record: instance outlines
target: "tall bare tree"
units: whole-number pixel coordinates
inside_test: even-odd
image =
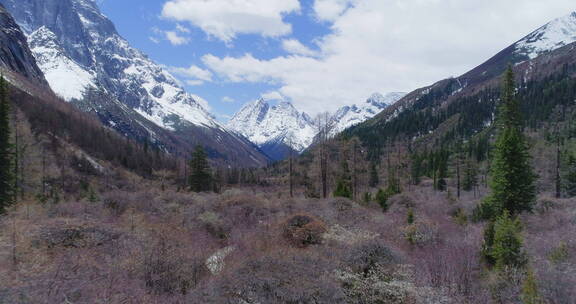
[[[322,191],[322,197],[326,198],[328,195],[328,141],[330,137],[333,126],[332,120],[330,114],[327,112],[318,115],[317,120],[317,129],[318,131],[317,140],[319,152],[320,176],[321,187]]]

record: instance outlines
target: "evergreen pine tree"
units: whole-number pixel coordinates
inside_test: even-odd
[[[499,216],[494,225],[494,238],[492,247],[490,251],[491,255],[495,262],[496,268],[502,270],[509,267],[519,268],[525,265],[527,261],[526,255],[522,249],[523,245],[522,239],[520,234],[521,228],[520,221],[516,218],[512,218],[506,209],[501,216]]]
[[[383,189],[379,189],[375,197],[375,201],[380,205],[384,212],[386,212],[387,211],[389,207],[388,202],[388,196],[384,190]]]
[[[379,183],[379,174],[378,174],[376,162],[372,162],[371,164],[370,173],[369,186],[372,187],[377,187]]]
[[[530,163],[530,157],[527,143],[522,131],[519,104],[515,97],[515,89],[514,76],[511,66],[505,73],[497,124],[498,133],[493,153],[493,157],[490,170],[490,178],[489,185],[491,189],[491,194],[482,204],[477,212],[480,217],[485,219],[494,218],[502,214],[505,209],[513,216],[524,211],[531,211],[536,197],[536,191],[534,183],[536,177]]]
[[[341,161],[341,171],[340,175],[338,179],[336,188],[333,193],[333,197],[344,197],[352,199],[353,193],[352,193],[350,169],[346,160]]]
[[[190,161],[190,172],[189,181],[190,191],[197,192],[209,191],[211,188],[212,179],[210,171],[210,167],[208,162],[206,153],[201,146],[196,146],[195,150],[192,154],[192,157]]]
[[[476,164],[470,159],[468,159],[465,164],[464,173],[464,177],[462,185],[464,191],[472,191],[478,184],[478,180]]]
[[[339,180],[337,184],[337,186],[333,193],[334,197],[343,197],[347,198],[352,199],[352,192],[349,186],[349,185],[350,184],[343,180]]]
[[[7,89],[4,77],[0,75],[0,214],[4,213],[9,205],[11,205],[13,197],[13,185],[11,173],[12,173],[12,147],[10,141],[10,123],[9,118],[10,108]]]
[[[415,217],[414,212],[412,208],[409,208],[407,214],[407,224],[411,225],[414,224],[415,220]]]
[[[487,225],[484,231],[484,235],[481,253],[483,258],[486,263],[492,266],[495,264],[495,260],[492,256],[492,250],[494,242],[494,235],[495,223],[494,221],[490,221]]]
[[[572,155],[569,157],[566,176],[564,177],[565,183],[565,187],[566,193],[568,197],[576,197],[576,157]]]

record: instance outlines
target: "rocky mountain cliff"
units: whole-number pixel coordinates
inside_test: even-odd
[[[26,37],[12,17],[1,4],[0,7],[0,65],[9,71],[17,73],[42,85],[46,85],[46,81],[42,72],[36,63],[27,43]]]

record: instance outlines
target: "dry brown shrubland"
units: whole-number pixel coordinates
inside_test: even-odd
[[[279,198],[275,190],[229,189],[220,194],[178,192],[170,188],[163,192],[152,183],[133,184],[127,189],[98,187],[97,199],[62,198],[59,203],[22,202],[12,209],[0,222],[0,303],[491,303],[496,298],[513,303],[521,287],[521,274],[486,275],[479,254],[482,241],[483,225],[467,220],[479,199],[468,193],[457,199],[445,192],[435,192],[430,187],[418,186],[390,199],[390,209],[385,213],[374,203],[360,205],[348,199],[336,198],[323,199]],[[543,297],[551,303],[569,303],[576,295],[576,245],[573,238],[576,225],[574,201],[541,197],[536,213],[523,215],[525,245]],[[415,229],[414,241],[407,240],[405,231]],[[415,223],[407,224],[408,209],[413,211]]]

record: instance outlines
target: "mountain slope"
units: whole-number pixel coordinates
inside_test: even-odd
[[[133,48],[117,32],[111,21],[101,14],[95,2],[91,0],[0,0],[14,17],[25,33],[38,64],[55,93],[86,111],[95,113],[107,125],[128,136],[141,141],[148,141],[164,150],[185,156],[196,144],[204,145],[220,163],[240,162],[244,166],[263,166],[269,159],[251,143],[227,130],[205,109],[203,99],[183,91],[175,78],[139,51]],[[96,88],[100,93],[96,95],[85,93]],[[97,100],[86,100],[97,95]]]
[[[430,86],[413,91],[372,119],[346,131],[344,137],[359,136],[371,149],[375,156],[385,146],[387,141],[410,138],[414,141],[433,147],[452,139],[457,135],[472,136],[492,125],[499,94],[500,76],[509,64],[513,64],[517,77],[518,87],[518,96],[523,102],[522,110],[526,119],[531,126],[546,122],[557,106],[572,106],[573,83],[576,71],[576,45],[573,41],[576,34],[576,14],[572,13],[549,23],[500,52],[479,66],[457,78],[444,79]]]
[[[291,103],[283,101],[272,107],[267,101],[261,99],[244,105],[233,117],[227,124],[228,128],[244,136],[257,145],[272,158],[277,159],[285,158],[291,149],[297,152],[301,152],[312,144],[316,131],[312,120],[307,114],[299,112]]]

